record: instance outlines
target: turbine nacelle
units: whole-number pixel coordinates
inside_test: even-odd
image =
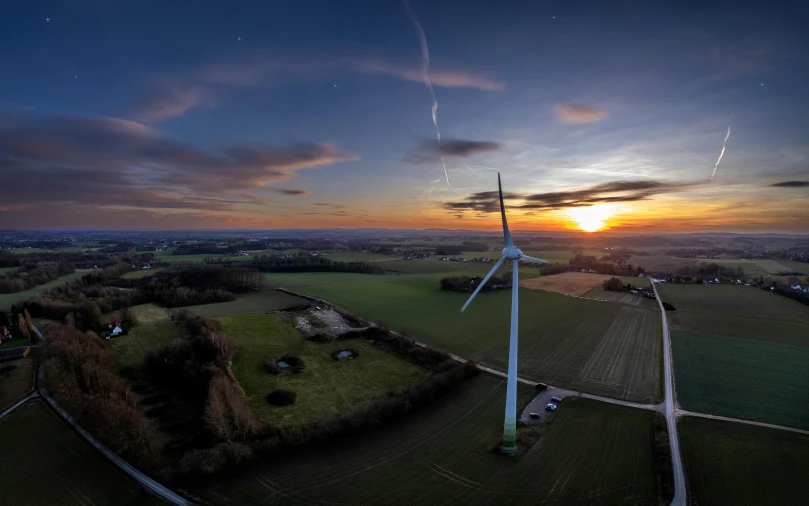
[[[521,250],[515,246],[511,245],[512,246],[507,246],[503,248],[502,253],[503,258],[514,261],[514,260],[518,260],[524,256]]]

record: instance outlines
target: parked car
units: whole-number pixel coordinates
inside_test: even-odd
[[[529,413],[529,417],[533,419],[537,419],[540,418],[540,414],[534,412],[530,412],[532,413]]]
[[[557,408],[557,405],[552,403],[548,403],[550,404],[547,404],[545,409],[548,411],[554,412]]]
[[[562,401],[562,399],[558,397],[552,397],[552,401],[557,403]]]
[[[544,383],[539,383],[535,386],[538,391],[542,391],[548,388],[548,385]]]

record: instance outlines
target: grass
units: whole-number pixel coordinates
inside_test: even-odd
[[[51,288],[79,278],[90,271],[86,269],[78,269],[72,273],[45,284],[34,287],[28,290],[12,293],[8,293],[0,294],[0,308],[6,308],[23,300],[40,295]]]
[[[306,343],[299,331],[276,315],[248,314],[221,318],[222,332],[235,342],[239,350],[232,364],[232,370],[247,395],[251,407],[261,418],[274,423],[295,425],[340,413],[374,398],[419,382],[427,375],[426,370],[384,352],[360,339],[323,344]],[[273,375],[263,369],[264,360],[282,355],[295,355],[304,360],[306,367],[302,373]],[[279,388],[290,389],[299,394],[296,403],[286,407],[273,407],[264,400],[268,393]],[[337,361],[331,358],[331,352],[347,347],[358,348],[361,354],[355,359]]]
[[[789,505],[805,504],[809,493],[809,442],[809,436],[765,428],[707,419],[684,417],[679,421],[679,427],[690,489],[696,503],[708,505],[727,506]]]
[[[792,271],[801,273],[805,275],[809,274],[809,263],[789,260],[777,260],[776,262],[781,265]],[[775,271],[778,272],[778,270]]]
[[[15,271],[19,269],[19,267],[0,267],[0,275],[3,275],[10,272]]]
[[[707,265],[712,264],[716,264],[723,267],[737,269],[740,267],[744,270],[744,277],[756,276],[767,273],[763,266],[761,266],[755,262],[743,260],[727,260],[705,259],[699,259],[697,263]]]
[[[3,435],[3,450],[0,454],[0,466],[4,471],[2,492],[4,504],[111,504],[130,505],[163,504],[156,499],[148,495],[101,457],[92,447],[81,440],[42,403],[37,401],[19,408],[0,422],[0,431]]]
[[[507,458],[489,451],[501,441],[506,381],[487,374],[473,379],[458,392],[440,401],[425,411],[365,436],[354,437],[322,449],[300,450],[244,473],[196,488],[191,492],[212,504],[257,504],[278,502],[286,504],[376,504],[405,505],[462,504],[471,506],[485,504],[605,504],[658,505],[655,469],[653,459],[651,413],[578,398],[566,400],[546,424],[541,439],[528,451],[518,458]],[[530,388],[521,386],[518,392],[518,405],[523,405],[535,394]]]
[[[172,263],[181,263],[185,262],[190,263],[202,263],[207,258],[237,262],[249,261],[252,260],[252,256],[238,256],[226,257],[222,254],[203,254],[175,255],[167,254],[165,255],[160,255],[156,256],[156,260]]]
[[[168,319],[167,309],[148,304],[131,307],[133,312],[139,323],[122,336],[113,338],[107,342],[114,353],[119,366],[123,369],[137,367],[142,361],[145,353],[149,350],[163,349],[172,339],[185,335],[185,327],[181,325],[176,325]]]
[[[7,341],[0,346],[0,350],[28,346],[28,342],[24,337],[17,335],[17,337]]]
[[[659,370],[662,359],[662,343],[659,315],[656,311],[520,288],[520,348],[519,375],[526,378],[593,393],[642,402],[656,402],[662,394]],[[287,288],[327,300],[360,316],[407,334],[430,345],[482,362],[502,371],[507,368],[511,297],[510,290],[482,293],[463,315],[459,311],[470,294],[441,291],[438,283],[443,274],[386,276],[323,273],[319,274],[271,274],[266,277],[268,284]]]
[[[738,418],[753,419],[776,424],[809,429],[809,404],[807,400],[806,388],[809,383],[809,347],[800,347],[752,340],[679,331],[673,331],[672,335],[677,391],[679,402],[686,409]]]
[[[27,395],[32,386],[34,360],[29,358],[0,363],[0,370],[7,367],[12,369],[6,374],[0,373],[0,412],[8,407],[17,400]]]
[[[133,271],[128,272],[121,276],[122,278],[127,279],[135,279],[153,276],[158,272],[164,269],[161,268],[153,268],[149,269],[141,269]]]
[[[297,297],[273,290],[254,292],[240,295],[233,301],[222,303],[216,303],[193,306],[189,306],[186,308],[198,315],[212,317],[218,317],[232,314],[255,313],[265,313],[289,308],[306,304],[306,300]]]
[[[383,254],[357,251],[318,251],[319,254],[324,254],[325,258],[334,261],[383,261],[401,259],[403,255],[387,255]],[[283,254],[285,252],[270,252],[273,253],[279,253]]]

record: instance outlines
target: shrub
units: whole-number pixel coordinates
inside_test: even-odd
[[[239,464],[244,461],[252,457],[253,453],[252,449],[246,444],[229,441],[231,442],[220,443],[212,448],[202,449],[195,449],[188,452],[181,459],[178,466],[178,474],[185,476],[198,474],[209,475],[228,467]]]
[[[284,406],[292,404],[296,401],[297,397],[297,393],[293,391],[289,390],[282,389],[278,389],[268,394],[266,398],[267,402],[272,405],[279,406]]]

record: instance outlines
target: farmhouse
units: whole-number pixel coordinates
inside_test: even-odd
[[[120,325],[120,318],[109,318],[108,323],[109,335],[116,336],[120,335],[123,331]]]

